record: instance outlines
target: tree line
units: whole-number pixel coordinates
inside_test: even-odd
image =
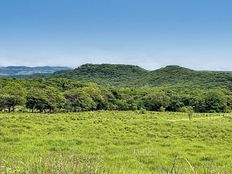
[[[0,79],[0,110],[3,111],[13,112],[17,111],[26,112],[77,112],[84,111],[107,110],[146,110],[151,111],[190,112],[230,112],[232,109],[232,92],[225,89],[212,89],[169,87],[156,87],[124,88],[104,87],[91,83],[87,83],[79,82],[74,80],[62,79],[26,79],[22,80],[16,79]]]

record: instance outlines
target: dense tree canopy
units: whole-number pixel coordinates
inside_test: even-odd
[[[0,103],[1,109],[3,109],[7,108],[9,112],[15,110],[15,106],[19,105],[23,105],[25,103],[25,99],[26,95],[25,91],[22,86],[18,83],[14,82],[10,82],[10,83],[3,87],[0,91],[0,95],[1,105]]]
[[[152,71],[149,71],[137,66],[131,65],[104,64],[103,64],[85,64],[73,70],[61,71],[56,72],[50,77],[61,78],[65,78],[78,80],[84,82],[93,82],[103,86],[132,87],[142,87],[147,85],[154,87],[172,86],[179,87],[195,87],[214,88],[218,87],[223,88],[232,89],[232,72],[210,71],[197,71],[182,67],[174,65],[172,65]]]
[[[71,112],[101,110],[138,110],[143,109],[151,111],[157,111],[186,112],[190,111],[199,112],[230,112],[232,108],[232,92],[227,89],[211,89],[184,87],[175,87],[177,86],[169,87],[136,87],[138,88],[130,87],[105,87],[97,85],[93,83],[84,83],[74,80],[59,78],[53,79],[0,79],[0,110],[12,112],[14,111],[37,112]]]

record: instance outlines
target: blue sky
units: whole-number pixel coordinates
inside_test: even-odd
[[[133,64],[141,66],[148,69],[153,69],[172,64],[176,64],[187,67],[196,69],[221,70],[232,70],[232,0],[116,0],[2,0],[0,3],[0,66],[13,65],[41,66],[44,65],[62,65],[76,67],[85,63],[108,63]]]

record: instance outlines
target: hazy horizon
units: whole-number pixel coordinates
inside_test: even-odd
[[[232,71],[232,26],[231,22],[232,16],[232,2],[228,0],[218,1],[205,0],[205,1],[196,0],[192,1],[178,0],[174,1],[170,0],[103,0],[99,1],[81,0],[53,0],[47,1],[13,0],[0,3],[0,66],[66,66],[74,68],[86,63],[99,64],[105,63],[116,64],[124,64],[137,65],[146,69],[152,70],[169,65],[177,65],[197,70],[217,70]]]
[[[209,70],[205,69],[198,69],[185,66],[182,66],[173,64],[169,64],[155,68],[151,69],[134,64],[123,64],[117,63],[119,64],[107,63],[96,63],[96,65],[106,64],[119,65],[127,65],[138,66],[146,70],[150,71],[157,70],[161,68],[164,68],[168,66],[179,66],[181,67],[190,69],[198,71],[226,71],[224,72],[228,71],[232,71],[232,70],[227,70],[213,69]],[[86,63],[84,64],[78,65],[73,67],[71,66],[64,66],[66,65],[62,66],[50,65],[32,66],[18,65],[1,66],[0,64],[0,68],[15,67],[22,67],[20,66],[25,67],[33,68],[42,67],[64,67],[74,69],[86,64],[93,64],[91,63]]]

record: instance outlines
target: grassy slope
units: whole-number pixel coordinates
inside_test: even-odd
[[[57,114],[48,115],[44,114],[37,114],[15,113],[11,114],[5,113],[0,113],[0,173],[6,170],[9,172],[14,170],[23,171],[28,171],[28,173],[70,173],[77,171],[84,173],[96,173],[100,172],[105,173],[160,173],[171,169],[175,156],[187,158],[194,167],[199,173],[203,173],[205,169],[222,171],[231,173],[232,163],[232,157],[230,154],[232,150],[232,123],[230,117],[223,117],[216,114],[204,115],[195,115],[193,120],[189,121],[186,114],[178,113],[157,113],[149,112],[145,114],[140,114],[136,112],[111,112],[102,111],[96,112]],[[185,173],[191,173],[190,168],[184,160],[178,159],[176,162],[176,169],[180,168]]]
[[[219,87],[232,89],[232,72],[195,71],[193,70],[177,66],[167,66],[167,67],[152,71],[148,71],[137,66],[127,65],[101,64],[103,65],[85,64],[74,70],[57,72],[51,77],[59,77],[75,79],[82,81],[94,82],[102,85],[125,86],[143,86],[147,85],[152,86],[187,86],[204,87],[209,88]]]

